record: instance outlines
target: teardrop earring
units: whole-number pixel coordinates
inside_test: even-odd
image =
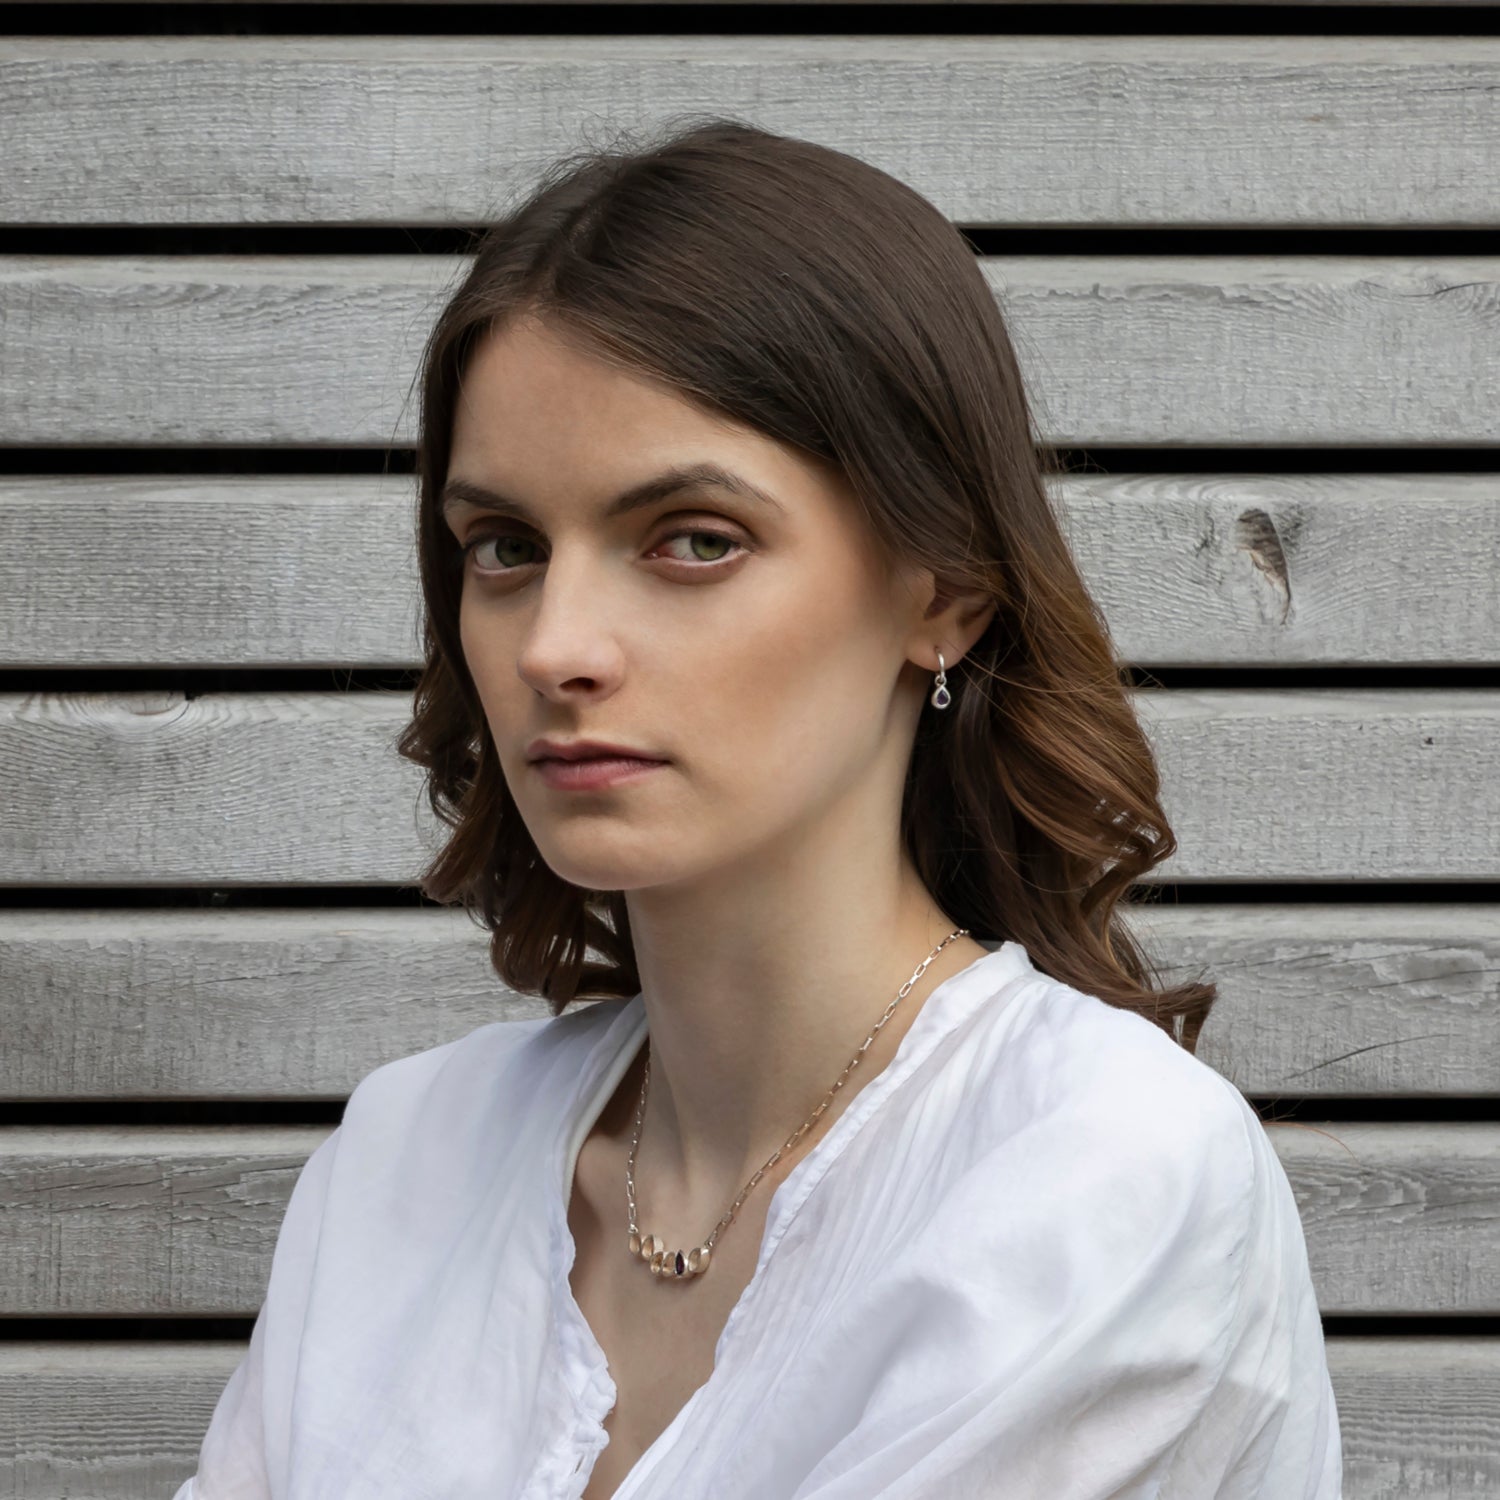
[[[940,710],[947,708],[951,701],[951,695],[946,685],[946,675],[943,655],[939,649],[939,670],[936,676],[934,690],[931,695],[930,700],[934,707]]]

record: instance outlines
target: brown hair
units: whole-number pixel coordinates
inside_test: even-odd
[[[523,201],[485,228],[466,276],[440,313],[424,351],[418,448],[418,551],[425,606],[424,665],[398,752],[427,769],[427,801],[452,832],[420,881],[429,898],[463,906],[491,933],[491,964],[508,987],[546,997],[555,1016],[575,998],[631,997],[640,989],[623,893],[579,889],[545,865],[511,798],[459,643],[460,549],[438,515],[465,361],[483,335],[520,314],[536,316],[595,355],[664,380],[687,398],[831,463],[848,479],[885,554],[928,567],[957,591],[983,590],[998,603],[994,618],[962,662],[949,667],[951,708],[922,710],[906,780],[900,830],[911,859],[941,909],[980,941],[1017,940],[1040,971],[1157,1023],[1191,1052],[1216,993],[1211,981],[1154,989],[1146,958],[1114,910],[1134,881],[1177,847],[1159,802],[1159,775],[1107,631],[1063,537],[1045,486],[1060,461],[1039,442],[1003,315],[967,240],[933,205],[905,184],[855,156],[722,117],[679,121],[643,148],[591,148],[554,162]]]

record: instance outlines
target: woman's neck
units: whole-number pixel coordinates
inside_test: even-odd
[[[813,913],[791,893],[771,921],[730,927],[647,902],[641,914],[631,905],[631,923],[648,1022],[651,1063],[649,1093],[636,1167],[637,1182],[648,1184],[656,1222],[713,1223],[753,1174],[811,1115],[916,968],[956,929],[920,883],[908,878],[896,883],[886,900],[866,900],[853,911]],[[933,990],[987,951],[971,937],[957,937],[941,946],[792,1155],[801,1158],[856,1096],[888,1063]],[[599,1128],[632,1134],[646,1052],[642,1048]]]

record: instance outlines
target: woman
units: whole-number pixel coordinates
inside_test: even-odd
[[[598,151],[562,163],[488,234],[433,330],[423,377],[419,528],[427,659],[401,752],[428,769],[431,803],[451,831],[422,888],[483,921],[499,978],[549,1001],[550,1016],[499,1024],[374,1070],[297,1179],[247,1356],[224,1389],[183,1500],[524,1497],[804,1500],[1337,1500],[1339,1431],[1297,1207],[1263,1127],[1236,1088],[1193,1054],[1213,985],[1154,986],[1115,905],[1175,845],[1121,670],[1047,501],[1042,458],[1003,317],[963,236],[911,189],[848,155],[713,119],[638,151]]]

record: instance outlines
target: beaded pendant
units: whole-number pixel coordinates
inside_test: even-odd
[[[653,1235],[642,1236],[633,1229],[629,1235],[629,1252],[647,1261],[653,1276],[685,1281],[706,1271],[710,1263],[711,1247],[705,1244],[693,1249],[686,1254],[680,1249],[674,1252],[668,1251],[663,1242]]]

